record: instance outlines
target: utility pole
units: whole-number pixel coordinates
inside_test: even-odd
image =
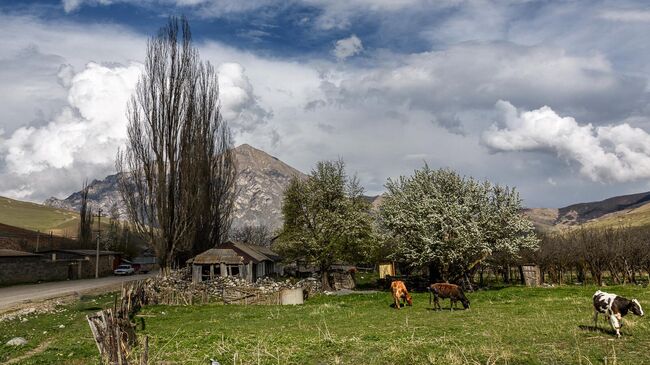
[[[37,234],[36,247],[36,251],[34,252],[38,253],[39,251],[40,235],[40,230],[37,230]]]
[[[97,214],[98,222],[97,238],[96,253],[96,263],[95,278],[99,278],[99,250],[100,246],[101,228],[101,215],[102,211],[100,207]]]

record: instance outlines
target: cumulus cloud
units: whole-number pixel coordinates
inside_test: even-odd
[[[541,151],[555,154],[569,162],[578,164],[583,175],[595,181],[614,182],[626,182],[650,177],[650,135],[642,129],[633,127],[626,123],[617,125],[597,126],[590,124],[581,124],[571,117],[561,117],[547,105],[535,110],[520,112],[508,101],[499,101],[496,106],[502,116],[502,128],[494,125],[482,135],[483,142],[494,151]]]
[[[359,54],[363,49],[362,41],[355,35],[351,35],[350,37],[338,40],[335,45],[335,48],[333,49],[333,53],[338,60],[344,60],[355,55]]]
[[[37,181],[47,180],[46,176],[59,175],[63,170],[70,173],[62,180],[69,180],[73,177],[80,181],[68,182],[76,186],[68,191],[75,190],[84,177],[79,177],[79,171],[95,171],[99,174],[91,177],[100,178],[112,172],[116,151],[125,143],[127,122],[126,115],[127,103],[134,90],[143,68],[142,64],[134,62],[124,66],[108,66],[91,62],[80,73],[74,73],[70,65],[62,64],[57,74],[61,84],[68,87],[67,102],[53,119],[42,125],[29,125],[17,128],[11,133],[0,134],[0,151],[2,156],[0,176],[4,176],[4,183],[0,185],[0,193],[19,198],[28,198],[35,194],[42,194],[42,188],[50,188],[51,184],[47,183],[37,188]],[[251,84],[242,66],[235,63],[224,63],[218,67],[222,113],[236,132],[251,131],[266,120],[270,114],[259,106]],[[7,186],[7,182],[11,182],[13,186]],[[277,140],[277,134],[271,138]]]
[[[141,70],[141,65],[133,64],[128,66],[108,67],[90,62],[85,69],[71,78],[67,105],[54,120],[41,127],[22,127],[14,131],[11,136],[4,140],[0,140],[7,169],[10,173],[25,174],[42,171],[49,168],[69,168],[76,162],[103,164],[112,163],[119,143],[126,137],[126,103],[133,91]]]
[[[221,64],[218,68],[220,98],[222,109],[222,114],[225,120],[229,122],[234,130],[240,132],[250,132],[254,130],[259,126],[265,123],[271,114],[266,110],[260,106],[257,96],[254,94],[253,87],[248,77],[246,76],[244,67],[237,63],[230,62]]]
[[[505,42],[471,42],[457,45],[443,50],[418,53],[400,57],[400,63],[353,71],[344,75],[336,85],[336,91],[324,90],[330,102],[354,105],[364,100],[372,102],[405,104],[411,108],[433,112],[457,112],[466,109],[491,109],[497,99],[509,100],[521,106],[530,108],[540,104],[554,105],[563,112],[569,112],[579,117],[602,121],[620,116],[623,112],[635,108],[646,87],[646,81],[641,78],[622,75],[614,71],[609,61],[601,55],[579,56],[572,55],[559,48],[539,46],[528,47]]]
[[[640,21],[615,24],[598,16],[601,6],[585,12],[587,2],[580,0],[559,8],[540,4],[532,15],[529,6],[515,2],[418,1],[312,0],[284,3],[274,0],[230,1],[175,0],[141,1],[148,10],[159,4],[184,7],[185,14],[208,17],[263,9],[249,16],[276,15],[275,9],[285,9],[306,3],[311,11],[306,20],[281,18],[280,22],[300,20],[300,26],[327,29],[349,27],[353,30],[313,33],[323,48],[285,58],[239,48],[203,37],[198,43],[202,57],[219,66],[223,116],[232,124],[236,143],[250,143],[307,172],[316,160],[344,158],[352,171],[356,171],[370,194],[382,192],[386,177],[412,173],[426,159],[430,166],[452,167],[463,173],[520,187],[527,204],[551,206],[575,199],[593,199],[647,188],[646,184],[588,184],[557,158],[557,148],[540,148],[550,153],[485,153],[485,147],[477,142],[496,114],[494,103],[501,98],[527,111],[551,104],[556,114],[594,123],[592,128],[617,120],[636,126],[648,126],[647,53],[638,37],[648,25]],[[53,21],[35,17],[0,14],[0,80],[0,107],[4,140],[11,140],[16,130],[40,136],[54,135],[68,125],[48,131],[47,126],[62,119],[86,120],[81,111],[68,100],[74,78],[92,60],[112,65],[144,60],[146,35],[115,24],[76,24],[75,17]],[[62,197],[77,189],[85,178],[100,178],[113,171],[112,161],[93,163],[102,159],[77,158],[82,152],[72,153],[73,163],[41,156],[37,147],[29,143],[13,152],[17,162],[22,148],[33,162],[30,173],[9,172],[4,150],[0,154],[0,196],[4,192],[36,201],[51,195]],[[333,35],[347,36],[353,32],[363,34],[364,62],[338,62],[319,51],[331,52]],[[552,176],[564,189],[552,189],[547,177]],[[66,141],[68,150],[84,151],[72,141]],[[89,0],[80,5],[97,6],[101,2]],[[564,157],[576,166],[581,166],[576,160]],[[275,35],[272,28],[258,27]],[[31,58],[18,55],[28,50]],[[426,34],[418,33],[421,29],[434,31]],[[438,11],[451,5],[452,11]]]

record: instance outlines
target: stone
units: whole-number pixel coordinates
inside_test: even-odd
[[[21,337],[16,337],[14,338],[13,338],[6,343],[7,346],[22,346],[26,344],[27,344],[27,340]]]

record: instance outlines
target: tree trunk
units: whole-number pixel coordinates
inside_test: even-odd
[[[503,277],[505,285],[510,283],[510,266],[508,265],[506,265],[503,270]]]
[[[321,268],[321,278],[322,290],[325,291],[333,291],[333,289],[330,283],[329,278],[329,270],[324,268]]]
[[[577,280],[582,283],[584,284],[586,280],[585,275],[584,268],[581,266],[583,265],[578,265],[576,269],[577,269]]]
[[[429,281],[432,283],[440,282],[443,281],[443,276],[439,265],[436,265],[435,263],[431,263],[428,265],[429,277]]]

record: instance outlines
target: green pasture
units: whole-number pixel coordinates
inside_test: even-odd
[[[222,364],[604,364],[650,363],[650,318],[625,316],[622,339],[615,339],[602,316],[597,330],[593,328],[591,298],[596,287],[564,286],[557,288],[507,287],[470,293],[471,310],[430,311],[427,293],[414,293],[414,306],[397,310],[390,307],[392,297],[386,292],[340,296],[321,296],[310,299],[305,305],[292,307],[272,306],[240,306],[215,304],[183,307],[153,306],[144,308],[138,316],[144,320],[144,330],[139,324],[138,335],[149,337],[151,364],[208,364],[209,359],[216,359]],[[84,315],[100,307],[112,305],[112,299],[106,296],[85,299],[59,313],[0,323],[0,363],[32,351],[33,353],[18,364],[82,364],[99,362]],[[636,297],[650,309],[650,290],[637,286],[617,286],[604,289],[629,297]],[[3,344],[14,336],[25,336],[30,342],[26,348],[10,349]],[[45,341],[49,344],[45,349],[32,350]],[[448,308],[449,302],[445,301],[442,306]]]

